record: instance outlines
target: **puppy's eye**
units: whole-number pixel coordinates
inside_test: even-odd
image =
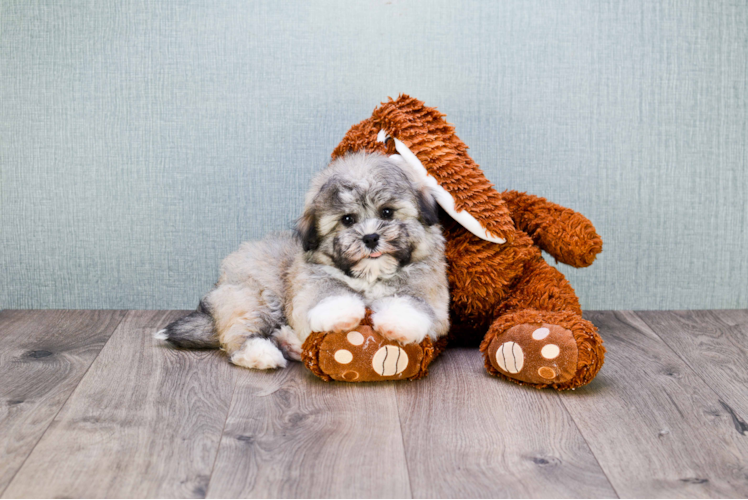
[[[394,211],[392,208],[386,207],[387,208],[382,208],[380,211],[380,215],[382,219],[391,219],[394,215]]]
[[[342,224],[347,227],[348,227],[352,226],[355,222],[356,221],[355,216],[350,214],[345,214],[341,219]]]

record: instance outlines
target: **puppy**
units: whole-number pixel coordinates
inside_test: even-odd
[[[435,202],[425,186],[420,186],[409,172],[382,154],[354,153],[336,160],[315,177],[306,196],[304,212],[297,225],[297,231],[273,234],[260,241],[246,243],[223,261],[219,280],[214,289],[202,299],[197,310],[157,333],[156,337],[183,348],[220,348],[227,351],[233,364],[254,369],[285,367],[287,359],[299,360],[302,343],[312,331],[347,331],[356,327],[364,317],[367,307],[372,310],[373,328],[385,337],[403,343],[419,342],[428,335],[435,339],[446,334],[449,328],[448,309],[449,300],[443,237],[438,222]]]

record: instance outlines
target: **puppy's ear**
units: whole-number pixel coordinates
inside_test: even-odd
[[[428,226],[434,225],[439,222],[437,208],[435,199],[427,187],[423,187],[417,191],[417,198],[420,215],[424,223]]]
[[[308,207],[302,216],[297,222],[297,230],[301,240],[303,249],[305,251],[311,251],[316,250],[319,246],[319,238],[316,225],[316,210],[312,207]]]

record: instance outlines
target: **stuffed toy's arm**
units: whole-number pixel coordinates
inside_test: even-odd
[[[581,214],[540,197],[515,191],[504,191],[502,196],[508,207],[517,228],[527,233],[539,247],[561,262],[576,267],[586,267],[592,264],[597,254],[602,251],[602,240],[589,220]]]

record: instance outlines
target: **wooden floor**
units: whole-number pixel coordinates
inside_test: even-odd
[[[257,372],[231,366],[221,352],[178,351],[155,342],[150,334],[185,312],[173,311],[1,311],[0,316],[0,488],[1,497],[684,497],[747,497],[748,485],[748,310],[689,312],[590,312],[585,315],[598,326],[608,349],[607,361],[597,379],[585,388],[563,393],[525,388],[487,376],[478,350],[450,349],[433,364],[430,375],[422,381],[357,385],[320,382],[296,362],[285,370]]]

